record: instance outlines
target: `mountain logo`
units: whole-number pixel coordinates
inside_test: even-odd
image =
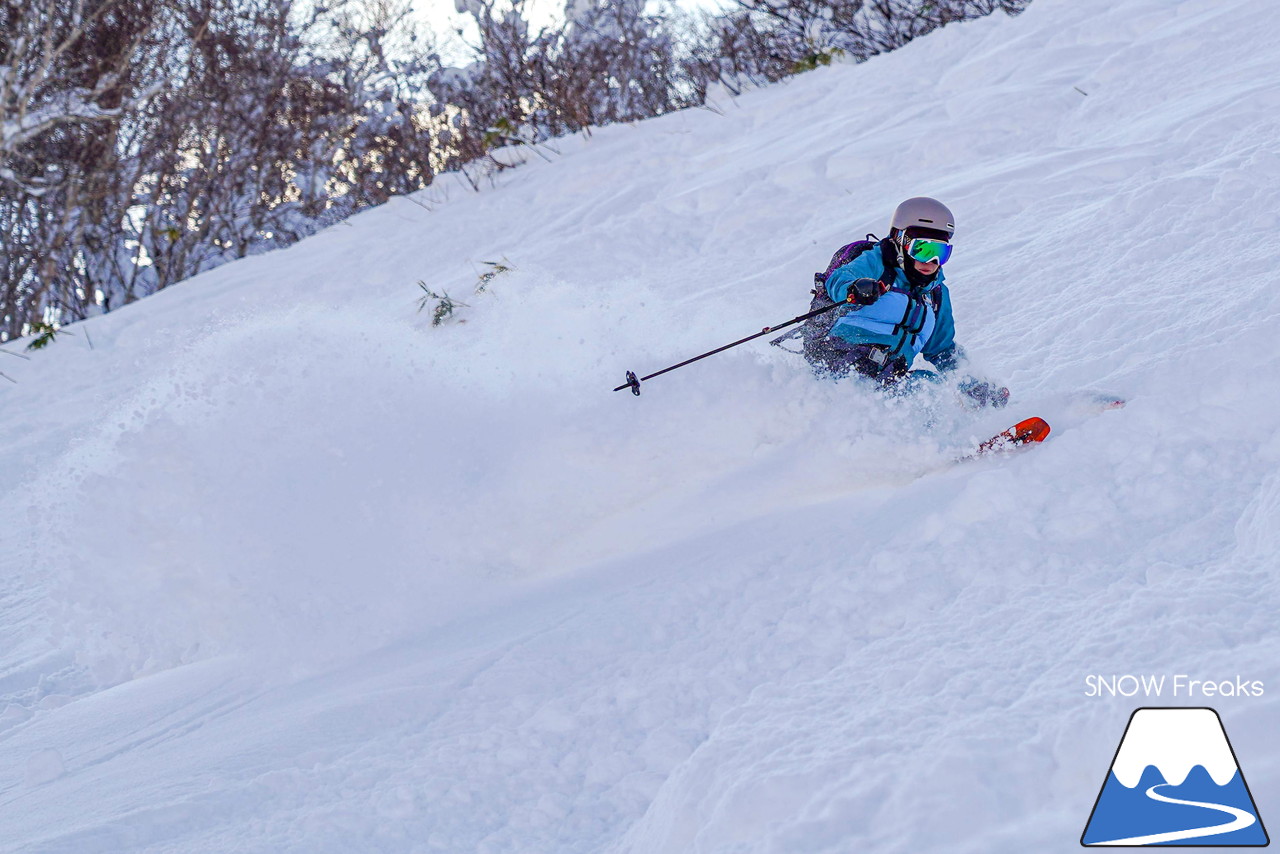
[[[1210,708],[1139,708],[1132,714],[1080,841],[1083,846],[1129,846],[1262,847],[1270,844],[1268,836],[1217,712]]]

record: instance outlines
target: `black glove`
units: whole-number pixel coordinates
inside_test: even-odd
[[[875,303],[883,293],[883,289],[879,280],[868,278],[858,278],[851,283],[846,301],[865,306]]]

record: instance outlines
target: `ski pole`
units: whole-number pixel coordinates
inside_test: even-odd
[[[846,304],[846,302],[836,302],[831,305],[796,317],[786,322],[773,326],[767,326],[760,332],[673,365],[638,379],[633,371],[626,371],[626,382],[612,390],[616,391],[630,388],[634,395],[640,395],[640,383],[747,342],[830,311]]]

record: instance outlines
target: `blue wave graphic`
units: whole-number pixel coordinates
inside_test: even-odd
[[[1227,784],[1218,786],[1203,766],[1195,765],[1184,782],[1178,786],[1169,785],[1159,770],[1149,764],[1144,770],[1138,786],[1127,788],[1110,772],[1081,841],[1085,845],[1094,845],[1116,840],[1224,825],[1232,820],[1231,814],[1206,807],[1162,802],[1151,797],[1152,788],[1162,797],[1233,807],[1252,814],[1255,820],[1250,826],[1224,833],[1191,836],[1174,842],[1155,842],[1150,845],[1264,846],[1270,842],[1238,769]]]

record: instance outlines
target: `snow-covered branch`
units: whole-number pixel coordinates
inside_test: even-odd
[[[126,84],[122,78],[128,71],[133,49],[146,33],[145,27],[133,34],[132,44],[89,45],[93,28],[118,12],[119,0],[101,0],[86,10],[86,0],[76,0],[70,8],[60,12],[53,6],[26,4],[16,8],[17,19],[7,21],[16,35],[0,57],[0,180],[23,182],[13,162],[22,149],[61,125],[116,120],[137,109],[162,88],[160,81],[141,86]],[[39,187],[45,171],[37,161],[35,170],[28,168],[26,180]],[[39,160],[39,155],[28,153],[26,159]],[[16,7],[5,9],[12,16]]]

